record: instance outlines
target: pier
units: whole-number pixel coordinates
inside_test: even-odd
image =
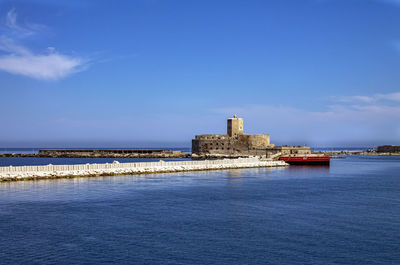
[[[50,157],[57,158],[55,157],[68,158],[163,158],[161,159],[170,158],[186,158],[191,156],[183,151],[168,150],[162,149],[40,149],[38,153],[11,153],[0,154],[0,157]]]
[[[262,160],[256,157],[250,158],[227,159],[215,160],[183,161],[174,161],[166,162],[162,160],[155,162],[120,163],[116,161],[112,163],[98,164],[59,165],[33,166],[16,166],[0,167],[0,181],[14,181],[23,180],[46,179],[66,178],[77,177],[88,177],[119,175],[142,174],[165,173],[191,171],[218,170],[229,169],[249,168],[270,167],[280,167],[289,165],[283,161]]]
[[[120,157],[143,158],[183,158],[188,156],[185,152],[159,149],[41,149],[38,153],[38,157],[83,157],[87,158],[94,157]]]

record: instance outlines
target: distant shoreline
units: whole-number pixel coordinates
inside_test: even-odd
[[[187,158],[191,155],[182,151],[171,150],[165,149],[39,149],[37,153],[6,153],[0,154],[0,157],[35,157],[58,158]]]
[[[0,157],[18,157],[53,158],[142,158],[155,159],[178,158],[204,158],[201,156],[193,156],[192,154],[179,151],[175,151],[170,153],[163,153],[161,152],[149,154],[125,153],[59,153],[55,152],[51,154],[41,153],[0,153]],[[333,156],[350,155],[363,155],[386,156],[399,156],[400,153],[388,152],[380,152],[369,150],[343,150],[327,151],[312,151],[312,154],[319,154]],[[231,158],[246,157],[240,154],[234,155],[211,155],[211,154],[204,157],[205,158],[212,158],[216,159],[221,158]]]
[[[395,153],[389,152],[391,153],[385,152],[381,152],[366,150],[368,151],[356,150],[343,150],[339,151],[314,151],[311,153],[316,154],[323,154],[331,156],[334,155],[364,155],[383,156],[399,156],[400,154],[400,153]]]

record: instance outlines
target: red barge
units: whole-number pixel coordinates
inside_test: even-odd
[[[306,155],[302,156],[283,156],[278,159],[282,160],[291,165],[329,165],[330,163],[330,157],[328,156],[319,156]]]

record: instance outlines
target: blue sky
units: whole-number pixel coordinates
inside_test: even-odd
[[[400,143],[400,0],[280,0],[258,1],[172,1],[166,0],[120,1],[0,1],[0,147],[41,146],[64,147],[95,146],[123,147],[146,146],[189,146],[194,134],[211,133],[226,133],[226,118],[236,114],[244,118],[246,133],[270,133],[272,144],[308,144],[312,146],[363,146]]]

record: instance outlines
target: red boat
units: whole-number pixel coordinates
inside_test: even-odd
[[[278,159],[286,162],[291,165],[329,165],[330,163],[330,157],[328,156],[317,156],[307,155],[303,156],[283,156]]]

